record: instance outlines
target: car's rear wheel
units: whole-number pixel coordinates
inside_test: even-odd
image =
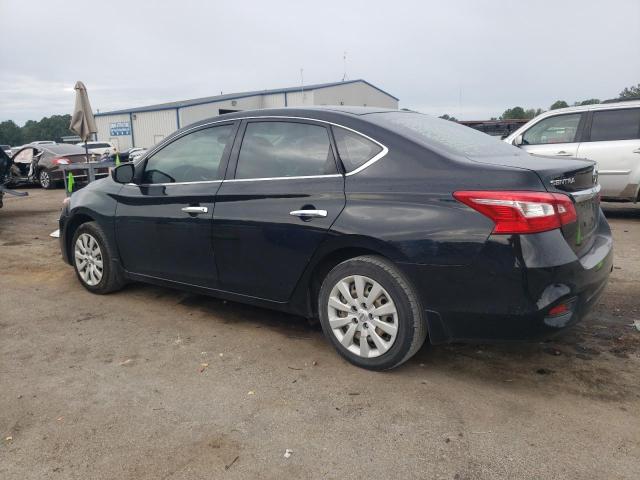
[[[124,275],[120,266],[113,262],[113,252],[102,230],[96,222],[88,222],[81,225],[76,231],[72,240],[72,252],[73,264],[78,278],[84,287],[93,293],[104,294],[120,289],[125,283]]]
[[[43,170],[40,171],[38,178],[40,184],[42,188],[47,189],[52,189],[56,187],[55,181],[52,179],[51,174],[47,171],[43,169]]]
[[[419,302],[409,282],[393,264],[382,257],[372,256],[362,256],[344,261],[332,269],[326,277],[320,290],[319,299],[320,320],[324,333],[342,356],[355,365],[374,370],[384,370],[398,366],[415,354],[425,341],[427,330]]]

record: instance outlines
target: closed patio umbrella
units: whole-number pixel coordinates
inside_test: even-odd
[[[90,138],[92,134],[97,133],[97,129],[85,85],[81,81],[77,81],[74,88],[76,93],[75,105],[70,124],[69,129],[78,135],[85,144],[86,160],[89,163],[89,158],[88,147],[86,142]],[[91,182],[92,172],[89,168],[89,176]]]

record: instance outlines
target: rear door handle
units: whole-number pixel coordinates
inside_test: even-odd
[[[188,207],[184,207],[180,210],[186,213],[193,214],[200,214],[209,212],[207,207],[194,206],[190,206]]]
[[[563,150],[559,151],[554,155],[559,156],[572,156],[573,154],[569,152],[567,152]]]
[[[640,148],[636,148],[638,149],[633,150],[633,154],[634,153],[640,154]]]
[[[326,217],[328,213],[326,210],[312,210],[295,210],[288,213],[292,216],[314,218]]]

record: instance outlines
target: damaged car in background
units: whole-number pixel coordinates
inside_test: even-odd
[[[13,159],[12,175],[10,181],[13,185],[26,183],[31,184],[39,184],[46,189],[51,189],[63,185],[64,173],[61,166],[72,164],[94,162],[98,160],[97,155],[87,157],[85,149],[76,145],[62,144],[41,144],[37,145],[31,144],[23,147],[14,154]],[[87,170],[74,170],[73,175],[76,182],[87,182],[88,174]],[[96,179],[106,177],[109,171],[107,167],[95,170]]]
[[[3,206],[3,199],[5,193],[10,195],[17,196],[26,196],[29,194],[25,192],[18,192],[8,188],[11,180],[11,169],[13,165],[13,161],[7,154],[4,150],[0,149],[0,208],[4,207]]]

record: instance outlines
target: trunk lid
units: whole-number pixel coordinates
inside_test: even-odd
[[[562,227],[562,234],[567,242],[576,254],[580,256],[591,248],[594,238],[594,233],[597,228],[600,211],[600,201],[597,168],[597,164],[593,161],[533,155],[522,152],[522,155],[474,158],[478,162],[530,170],[536,173],[547,191],[557,193],[567,194],[573,199],[577,215],[577,221]]]

